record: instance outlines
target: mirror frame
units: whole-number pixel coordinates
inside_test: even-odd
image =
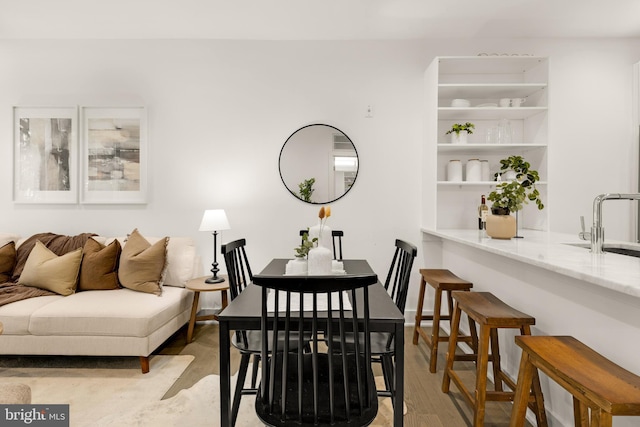
[[[295,131],[287,138],[280,151],[278,163],[278,167],[281,180],[287,190],[299,201],[315,205],[320,205],[332,203],[344,197],[353,187],[358,177],[360,164],[359,155],[354,143],[348,135],[343,131],[331,125],[320,123],[315,123],[307,125],[301,127]],[[306,201],[301,198],[296,190],[290,188],[285,181],[282,170],[282,159],[283,153],[288,142],[299,132],[305,129],[314,126],[323,126],[331,129],[343,135],[351,144],[355,153],[358,163],[352,185],[339,196],[331,200],[318,202],[310,201]]]

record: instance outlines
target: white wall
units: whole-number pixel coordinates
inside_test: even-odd
[[[360,171],[355,185],[348,195],[333,204],[328,226],[345,230],[344,256],[368,259],[381,277],[386,273],[395,237],[408,240],[420,247],[420,196],[423,72],[436,55],[474,55],[480,52],[531,53],[550,57],[550,98],[549,199],[545,203],[551,211],[551,228],[555,231],[578,232],[580,214],[589,222],[593,197],[600,192],[633,191],[636,154],[632,139],[631,97],[632,65],[640,59],[640,40],[494,40],[315,42],[205,41],[188,40],[62,41],[46,40],[0,41],[0,157],[0,231],[17,232],[25,236],[44,231],[72,234],[89,231],[107,235],[122,235],[137,227],[146,235],[170,234],[195,237],[207,267],[212,257],[212,236],[196,231],[205,208],[225,208],[232,228],[222,233],[221,242],[246,236],[253,268],[258,271],[273,257],[290,257],[299,240],[297,230],[316,223],[317,207],[297,201],[281,184],[277,163],[281,145],[294,130],[309,123],[327,123],[344,131],[353,141],[360,157]],[[149,116],[150,178],[149,202],[146,206],[16,205],[12,202],[12,105],[147,105]],[[628,208],[605,209],[607,236],[628,234],[631,222]],[[364,118],[368,104],[374,108],[374,118]],[[415,296],[410,297],[406,308],[415,308]],[[419,254],[416,269],[423,263]],[[411,285],[417,289],[417,276]]]

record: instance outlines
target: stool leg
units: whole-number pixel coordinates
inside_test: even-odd
[[[435,291],[435,300],[433,316],[432,332],[431,343],[430,372],[435,374],[437,365],[437,356],[439,341],[440,320],[441,308],[442,291],[439,287]]]
[[[575,427],[589,427],[589,416],[588,407],[584,404],[578,399],[574,395],[573,399],[574,417],[574,421]]]
[[[481,427],[484,425],[484,421],[486,397],[486,386],[490,337],[492,328],[485,325],[480,325],[480,334],[478,342],[478,350],[476,376],[475,403],[474,412],[474,427]]]
[[[501,366],[499,346],[498,335],[497,329],[492,328],[490,333],[491,347],[491,354],[492,366],[494,377],[494,389],[497,391],[503,391],[502,382],[503,384],[502,377]]]
[[[446,363],[443,378],[442,391],[445,393],[449,393],[450,381],[449,371],[452,370],[457,344],[458,330],[460,319],[461,314],[461,310],[456,303],[453,313],[453,317],[450,336],[449,337],[449,342],[447,354],[446,359]]]
[[[600,408],[591,408],[591,427],[612,427],[612,414],[604,411]]]
[[[548,424],[546,416],[543,394],[539,378],[539,374],[537,369],[534,369],[531,384],[531,388],[527,390],[532,392],[534,396],[534,400],[532,409],[536,415],[537,427],[547,427]],[[520,329],[521,335],[531,335],[530,326],[528,325],[523,325]]]
[[[424,278],[425,277],[421,277],[420,289],[419,293],[417,310],[416,312],[414,329],[413,340],[413,344],[417,346],[419,338],[419,333],[418,331],[421,326],[423,307],[425,294],[426,282]]]
[[[531,388],[532,381],[535,368],[530,361],[529,354],[523,350],[518,373],[517,384],[514,396],[514,401],[510,421],[510,427],[523,427],[525,423],[526,410],[528,405],[529,391]]]

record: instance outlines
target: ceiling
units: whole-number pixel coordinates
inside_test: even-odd
[[[442,38],[549,37],[640,37],[640,0],[0,0],[0,39],[35,39],[48,38],[71,39],[159,39],[318,40],[386,40]]]

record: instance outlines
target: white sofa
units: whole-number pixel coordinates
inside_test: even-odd
[[[187,280],[200,275],[201,264],[192,239],[181,237],[170,237],[167,247],[167,263],[161,295],[135,291],[125,288],[110,290],[93,290],[77,292],[68,296],[54,295],[34,297],[0,306],[0,322],[5,327],[0,339],[0,354],[23,355],[70,355],[139,356],[143,373],[149,371],[149,355],[173,334],[189,321],[194,293],[184,288]],[[98,238],[101,243],[109,244],[114,238]],[[159,239],[146,238],[152,244]],[[118,238],[122,244],[124,239]]]

